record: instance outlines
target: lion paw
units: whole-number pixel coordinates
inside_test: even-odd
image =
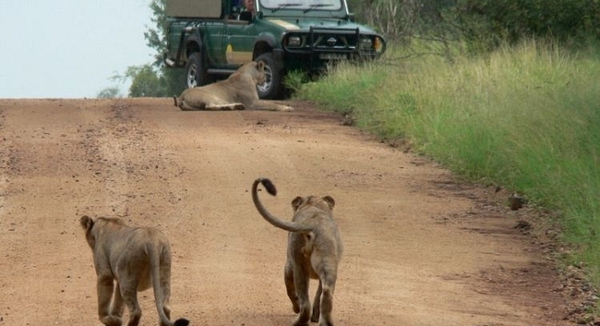
[[[122,324],[122,320],[120,317],[111,315],[109,315],[101,318],[101,322],[105,325],[108,326],[121,326]]]

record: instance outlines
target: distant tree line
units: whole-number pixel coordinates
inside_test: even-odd
[[[600,0],[561,0],[557,1],[541,0],[348,0],[357,20],[362,21],[376,28],[391,40],[408,41],[416,37],[450,40],[461,40],[476,44],[476,48],[483,50],[490,49],[503,43],[516,43],[525,38],[550,38],[556,41],[568,43],[597,39],[600,35]]]

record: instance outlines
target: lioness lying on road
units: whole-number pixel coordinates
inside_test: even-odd
[[[264,63],[261,61],[246,63],[225,80],[201,87],[190,88],[183,91],[179,97],[174,97],[175,106],[179,106],[181,110],[241,110],[245,109],[258,110],[285,111],[292,111],[292,107],[268,101],[260,100],[257,91],[256,86],[265,82],[266,78],[264,70]]]
[[[336,282],[338,265],[343,251],[341,239],[335,222],[332,215],[332,210],[335,204],[334,200],[331,196],[319,197],[314,196],[302,197],[297,197],[291,202],[295,213],[291,221],[284,221],[274,216],[265,209],[258,197],[258,184],[262,183],[266,190],[272,195],[276,195],[276,188],[269,179],[258,178],[254,182],[252,188],[252,197],[255,205],[260,214],[272,225],[290,232],[288,236],[287,258],[284,271],[284,277],[287,293],[292,303],[294,312],[299,313],[298,318],[292,323],[296,326],[308,325],[310,321],[319,322],[319,326],[333,326],[331,315],[333,302],[333,295]],[[319,279],[319,284],[314,301],[311,317],[311,307],[308,292],[310,278]]]
[[[171,323],[169,302],[170,296],[170,282],[171,254],[168,239],[159,231],[152,228],[134,228],[126,226],[124,222],[117,218],[98,218],[94,220],[86,215],[80,218],[81,227],[85,230],[86,239],[92,250],[97,279],[98,313],[100,321],[107,326],[121,326],[125,303],[128,307],[130,315],[128,326],[138,326],[141,316],[141,310],[137,300],[137,292],[145,290],[152,285],[161,326],[187,326],[189,321],[182,318]]]

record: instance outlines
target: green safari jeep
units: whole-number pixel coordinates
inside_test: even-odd
[[[375,59],[382,55],[386,47],[383,37],[367,27],[355,23],[345,0],[254,0],[255,13],[245,11],[241,0],[167,0],[166,8],[168,27],[168,51],[165,55],[165,63],[170,67],[185,68],[185,84],[188,88],[208,84],[217,77],[230,75],[243,64],[250,61],[264,61],[267,81],[257,87],[259,96],[264,99],[275,99],[282,95],[283,88],[282,81],[286,72],[297,69],[310,73],[320,71],[331,61]]]

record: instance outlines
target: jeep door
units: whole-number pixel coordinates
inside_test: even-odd
[[[228,68],[236,68],[245,63],[252,61],[253,57],[254,40],[256,39],[257,29],[253,20],[249,22],[244,20],[228,20],[226,36],[224,44],[225,44],[225,56]]]
[[[224,20],[217,20],[211,21],[205,23],[203,42],[204,40],[204,50],[211,67],[222,67],[225,63],[225,48],[224,41],[226,37],[227,25]]]

